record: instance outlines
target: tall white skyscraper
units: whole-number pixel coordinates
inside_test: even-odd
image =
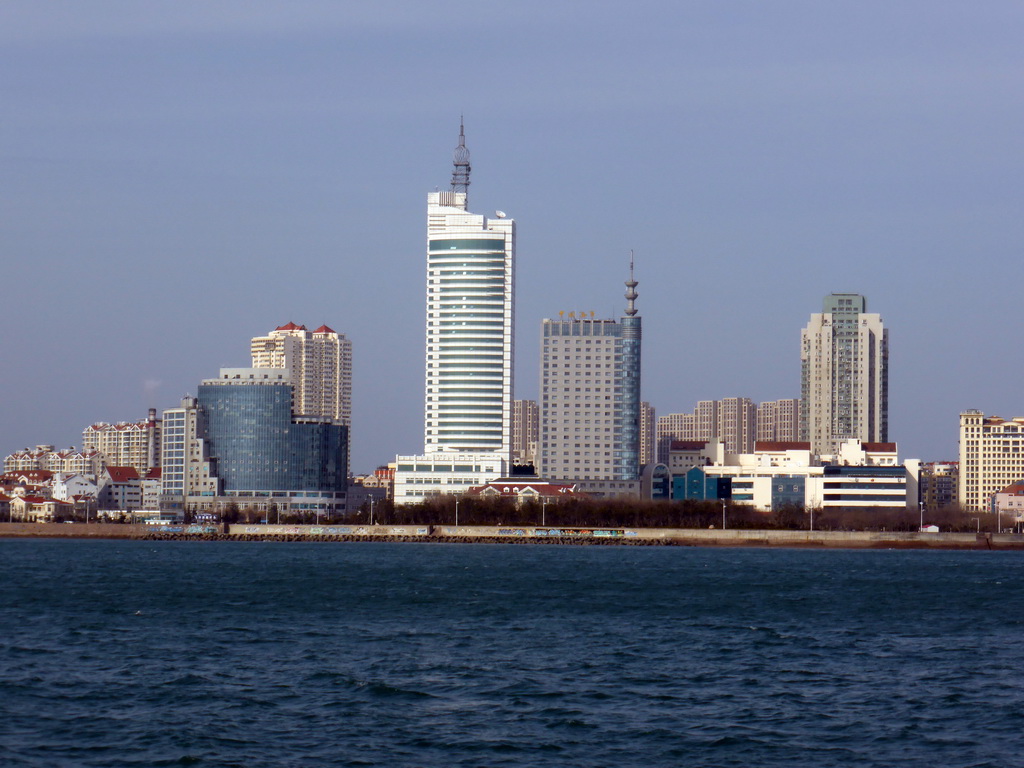
[[[468,212],[469,153],[466,147],[463,127],[455,154],[452,190],[428,193],[425,425],[424,452],[498,453],[507,458],[510,454],[513,380],[513,355],[515,222],[499,211],[492,218]]]
[[[801,440],[811,442],[811,450],[816,454],[834,454],[843,440],[857,439],[863,442],[888,442],[888,331],[884,328],[880,315],[866,313],[866,297],[854,294],[831,294],[824,299],[823,313],[812,314],[809,324],[802,331],[801,355],[802,371],[801,398]]]
[[[394,503],[403,505],[439,495],[456,495],[506,474],[510,460],[513,388],[515,249],[515,222],[499,210],[491,217],[470,213],[466,205],[471,162],[462,125],[455,153],[451,189],[427,194],[427,287],[424,424],[424,453],[420,456],[396,456]]]

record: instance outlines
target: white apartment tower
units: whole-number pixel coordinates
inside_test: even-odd
[[[428,193],[426,351],[424,453],[499,453],[507,459],[510,455],[513,379],[513,359],[515,222],[498,211],[493,218],[467,212],[467,199],[470,165],[462,125],[455,154],[452,190]]]
[[[311,332],[304,326],[290,322],[261,337],[254,337],[251,341],[252,368],[287,368],[294,389],[293,414],[295,418],[328,422],[351,426],[352,355],[351,343],[345,336],[324,325]]]
[[[823,313],[812,314],[809,324],[802,330],[801,349],[802,376],[801,383],[801,440],[810,442],[812,452],[819,455],[836,453],[844,440],[855,439],[865,442],[888,442],[888,334],[879,315],[866,313],[866,297],[854,294],[831,294],[824,299]]]

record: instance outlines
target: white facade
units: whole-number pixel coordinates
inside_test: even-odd
[[[962,507],[974,511],[989,511],[995,494],[1010,485],[1024,479],[1024,416],[1006,420],[996,416],[985,416],[981,411],[971,410],[960,413],[958,501]]]
[[[507,473],[512,451],[513,366],[514,350],[515,222],[498,211],[492,218],[467,211],[470,164],[463,131],[455,155],[451,190],[427,194],[427,273],[424,420],[424,455],[396,457],[394,500],[396,504],[417,503],[428,497],[443,494],[460,494]]]
[[[436,452],[418,456],[396,456],[394,499],[396,505],[417,503],[433,497],[444,495],[461,495],[471,488],[482,485],[508,474],[509,462],[503,457],[494,453],[472,454]]]
[[[444,191],[428,194],[425,426],[424,452],[495,453],[510,456],[513,378],[513,358],[515,222],[508,218],[490,218],[467,212],[464,192]]]
[[[165,509],[183,510],[189,497],[217,497],[220,491],[219,480],[213,476],[204,439],[199,427],[197,398],[186,395],[179,408],[163,410],[162,448],[163,465],[161,469],[159,508]]]
[[[801,399],[801,440],[809,441],[815,454],[834,453],[842,440],[855,439],[867,442],[886,442],[888,438],[888,334],[879,315],[866,313],[866,298],[855,294],[832,294],[824,299],[823,313],[813,314],[801,337],[802,384]]]
[[[94,448],[81,451],[72,448],[57,452],[52,445],[41,445],[32,450],[27,448],[9,455],[4,459],[4,473],[11,473],[38,470],[60,473],[87,475],[95,478],[104,466],[104,456]]]
[[[54,475],[51,482],[51,497],[57,500],[74,503],[78,499],[87,498],[95,500],[98,494],[98,488],[95,478],[78,474],[68,474],[59,472]]]
[[[863,444],[856,440],[845,441],[836,455],[829,458],[832,465],[827,467],[813,454],[808,443],[763,442],[756,445],[753,453],[725,453],[720,440],[714,440],[701,447],[699,443],[681,443],[671,458],[670,468],[674,474],[681,474],[696,465],[709,477],[727,477],[732,479],[732,501],[764,511],[773,509],[773,499],[780,490],[779,484],[802,486],[804,508],[873,508],[898,509],[917,508],[920,461],[914,460],[899,464],[896,444]]]

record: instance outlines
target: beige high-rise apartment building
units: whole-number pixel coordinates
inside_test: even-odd
[[[352,352],[351,342],[345,336],[324,325],[311,332],[304,326],[290,322],[261,337],[251,339],[252,368],[283,368],[289,371],[294,390],[293,418],[329,422],[351,426]]]
[[[986,416],[979,410],[970,410],[960,413],[958,499],[961,506],[972,511],[990,511],[994,495],[1006,487],[1024,478],[1024,417],[1018,417],[1008,420],[995,416]]]
[[[721,439],[725,446],[726,451],[732,453],[752,453],[756,436],[756,405],[748,398],[742,397],[724,398],[718,402],[718,421],[715,435]]]
[[[103,464],[110,466],[133,467],[141,476],[160,464],[161,423],[156,414],[156,410],[151,408],[146,419],[135,422],[120,422],[113,424],[102,422],[91,424],[83,430],[82,439],[83,451],[95,450],[103,454]]]
[[[800,440],[800,399],[783,399],[782,400],[761,402],[757,407],[756,421],[757,441],[796,442]]]
[[[658,463],[668,464],[671,445],[673,441],[685,440],[689,441],[696,440],[696,418],[694,413],[675,413],[656,417],[656,432],[655,437]]]
[[[657,456],[660,463],[668,463],[670,446],[673,441],[705,441],[720,438],[727,451],[733,453],[751,453],[757,438],[757,406],[747,397],[734,397],[720,400],[704,400],[697,403],[693,413],[670,414],[657,418],[656,435]]]
[[[812,452],[819,455],[837,453],[840,443],[851,438],[865,442],[888,442],[888,334],[879,315],[866,313],[866,298],[856,294],[831,294],[824,299],[822,313],[813,314],[801,337],[801,440],[810,442]]]

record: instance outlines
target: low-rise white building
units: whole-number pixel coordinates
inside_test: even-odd
[[[700,472],[703,477],[728,479],[731,487],[731,501],[766,511],[790,504],[810,508],[916,508],[918,503],[918,481],[920,462],[914,459],[900,465],[894,443],[862,443],[856,439],[841,443],[838,453],[819,461],[812,455],[809,442],[757,442],[752,454],[722,453],[720,446],[710,443],[697,456],[705,462],[683,470],[686,478],[674,483],[674,498],[706,498],[703,482],[692,483],[692,472]]]
[[[470,488],[486,485],[490,481],[509,474],[509,462],[500,455],[491,453],[473,454],[436,452],[430,454],[411,456],[397,456],[394,478],[394,501],[396,505],[420,503],[426,499],[442,495],[461,494],[468,492]]]

